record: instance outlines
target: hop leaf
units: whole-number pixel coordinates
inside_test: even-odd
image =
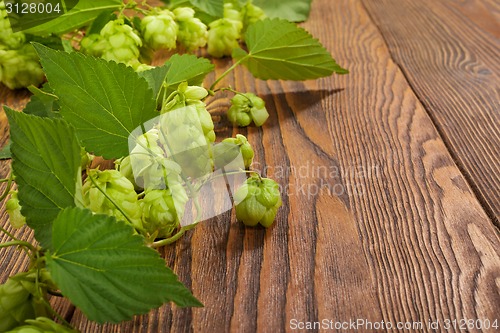
[[[237,219],[242,221],[246,226],[255,226],[259,223],[266,228],[272,225],[278,209],[282,204],[281,196],[279,190],[279,186],[274,180],[266,178],[262,178],[257,175],[254,175],[249,178],[246,181],[235,193],[236,215]]]
[[[265,107],[265,103],[262,99],[251,93],[244,94],[236,94],[231,100],[232,105],[228,111],[228,119],[233,123],[243,127],[247,126],[253,121],[256,126],[262,126],[269,116],[269,115]]]
[[[175,16],[170,10],[163,10],[151,15],[147,16],[142,20],[141,25],[142,32],[145,42],[151,47],[156,50],[161,49],[174,49],[176,45],[177,34],[179,29],[175,20],[174,21]]]

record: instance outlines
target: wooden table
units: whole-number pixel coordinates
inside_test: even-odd
[[[447,320],[500,320],[500,179],[499,34],[500,5],[495,0],[314,0],[310,20],[303,25],[325,45],[339,63],[350,70],[350,75],[305,82],[266,82],[253,79],[243,67],[224,81],[239,90],[255,91],[266,100],[271,116],[263,128],[236,129],[229,125],[224,114],[228,106],[228,98],[208,101],[219,136],[246,134],[256,150],[256,166],[283,186],[284,204],[273,227],[267,230],[246,228],[235,221],[234,210],[201,224],[174,245],[161,250],[167,263],[206,306],[199,309],[181,309],[168,305],[120,325],[98,325],[88,322],[80,312],[66,302],[55,300],[55,305],[76,327],[85,332],[265,332],[304,331],[300,325],[319,321],[333,326],[358,320],[391,323],[394,328],[375,331],[398,331],[396,323],[417,323],[406,332],[442,332]],[[28,259],[11,248],[0,252],[1,279],[27,265]],[[11,92],[4,88],[0,91],[0,102],[19,108],[26,102],[27,92]],[[8,139],[7,119],[2,111],[0,146]],[[218,75],[230,65],[230,60],[217,60]],[[0,163],[0,178],[8,175],[9,161]],[[7,218],[1,202],[0,219],[5,226]],[[16,234],[31,237],[25,229]],[[367,323],[357,331],[367,331]]]

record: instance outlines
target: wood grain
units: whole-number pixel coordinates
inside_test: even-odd
[[[404,330],[410,332],[437,332],[427,327],[428,320],[499,318],[500,298],[500,237],[459,168],[429,114],[393,58],[381,32],[360,0],[315,0],[309,21],[304,25],[352,74],[305,82],[257,81],[245,69],[239,68],[221,84],[245,91],[252,91],[264,98],[271,116],[262,128],[234,129],[225,118],[229,94],[219,95],[208,101],[218,136],[225,137],[239,133],[247,135],[256,152],[254,167],[281,184],[284,204],[272,229],[246,228],[236,221],[233,210],[204,222],[173,245],[161,250],[167,264],[204,304],[205,308],[183,309],[168,305],[120,325],[99,325],[87,321],[80,311],[68,312],[73,324],[83,332],[294,332],[292,324],[296,322],[331,320],[335,322],[363,319],[373,322],[424,322],[424,327]],[[230,66],[230,60],[217,60],[216,65],[217,76]],[[0,264],[10,267],[12,258],[1,251]],[[477,102],[468,95],[459,101],[466,105]],[[395,328],[377,331],[402,331]],[[213,74],[206,82],[214,82]],[[327,331],[315,328],[311,332]]]
[[[500,8],[497,1],[440,1],[382,0],[378,1],[364,0],[364,5],[382,33],[389,47],[391,55],[402,70],[420,100],[433,120],[459,166],[498,227],[500,227],[500,136],[500,107],[499,82],[500,64],[497,59],[500,52],[498,37],[500,30]]]

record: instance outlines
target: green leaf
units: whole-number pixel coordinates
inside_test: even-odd
[[[70,53],[55,51],[35,43],[36,49],[39,55],[50,86],[59,99],[61,116],[76,128],[77,134],[86,149],[107,159],[119,158],[128,154],[128,137],[131,132],[146,121],[157,116],[154,96],[145,79],[141,78],[133,69],[124,65],[95,58],[76,52]]]
[[[122,0],[101,0],[97,1],[93,0],[79,0],[78,4],[68,12],[55,19],[24,31],[25,33],[41,35],[57,34],[58,35],[68,32],[86,25],[94,20],[102,12],[118,10],[122,5]]]
[[[306,31],[295,24],[281,19],[265,19],[250,25],[245,35],[245,40],[249,49],[248,53],[238,47],[233,52],[233,57],[246,66],[255,77],[264,80],[272,79],[291,80],[298,80],[315,79],[328,76],[333,73],[344,74],[348,71],[339,66],[324,47]]]
[[[163,83],[166,82],[168,95],[176,89],[180,83],[187,81],[189,85],[201,85],[206,75],[214,70],[214,66],[207,58],[199,58],[193,55],[186,54],[182,55],[175,54],[163,65],[150,70],[138,73],[141,76],[145,78],[157,99],[160,94]]]
[[[11,145],[10,140],[4,147],[0,149],[0,160],[9,159],[11,158],[11,154],[10,147]]]
[[[198,8],[202,11],[212,16],[219,18],[223,17],[223,11],[224,1],[222,0],[190,0],[190,3],[194,6]]]
[[[18,196],[22,207],[22,213],[27,219],[27,224],[35,230],[35,236],[44,248],[50,240],[50,224],[63,208],[75,206],[74,196],[80,165],[80,147],[74,134],[74,130],[64,120],[37,117],[12,110],[4,106],[10,125],[11,150],[13,159],[12,166],[19,192]]]
[[[201,85],[206,75],[214,70],[214,66],[207,58],[199,58],[193,55],[186,54],[182,55],[174,54],[167,62],[169,65],[168,71],[166,75],[166,82],[168,86],[168,90],[172,91],[176,89],[180,83],[187,81],[188,85],[194,86],[195,85]]]
[[[263,9],[267,16],[271,18],[280,18],[285,19],[289,21],[296,22],[300,22],[304,21],[308,18],[311,6],[312,0],[289,0],[285,1],[281,0],[254,0],[253,4]]]
[[[140,76],[144,78],[147,82],[149,87],[153,92],[153,96],[156,96],[156,99],[158,99],[159,94],[165,81],[170,65],[167,61],[164,65],[156,67],[152,69],[136,73]]]
[[[41,117],[50,117],[48,118],[60,117],[58,110],[59,110],[58,98],[49,89],[47,85],[46,85],[41,89],[32,86],[28,88],[33,94],[30,100],[23,111],[24,113],[34,115]]]
[[[144,238],[134,233],[133,228],[106,215],[93,215],[91,211],[78,208],[70,208],[61,212],[53,224],[52,246],[47,255],[47,267],[61,292],[90,319],[99,323],[110,322],[118,322],[131,319],[133,315],[147,313],[150,309],[159,307],[165,302],[172,301],[180,306],[201,306],[200,302],[177,279],[176,275],[165,266],[165,262],[156,251],[145,245]]]

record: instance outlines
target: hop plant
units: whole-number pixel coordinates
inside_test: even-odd
[[[237,134],[235,138],[226,138],[220,143],[214,146],[214,163],[215,167],[220,168],[230,166],[228,167],[232,167],[231,162],[235,160],[239,154],[241,154],[244,166],[247,170],[251,166],[254,156],[254,152],[252,147],[245,136]]]
[[[101,34],[91,34],[84,37],[80,42],[80,51],[86,54],[96,57],[101,57],[108,47],[108,44]]]
[[[69,328],[59,324],[48,318],[44,317],[39,317],[35,320],[31,319],[25,321],[26,324],[15,328],[7,333],[78,333],[78,331]]]
[[[27,319],[32,319],[37,317],[35,316],[44,316],[48,314],[43,304],[37,301],[33,295],[36,289],[35,280],[36,271],[32,273],[22,273],[9,278],[4,284],[0,285],[0,332],[4,332],[12,329],[23,323]]]
[[[235,21],[236,25],[239,21],[239,23],[242,23],[242,16],[241,14],[235,7],[232,3],[225,3],[224,6],[223,17],[230,20]]]
[[[201,47],[204,47],[207,43],[208,34],[207,27],[200,19],[194,17],[195,12],[192,8],[186,7],[179,7],[175,9],[174,8],[173,12],[175,16],[178,27],[177,41],[189,51],[193,51]]]
[[[266,228],[271,226],[276,216],[278,208],[282,206],[282,202],[278,184],[273,179],[263,178],[256,174],[248,178],[245,182],[236,192],[234,198],[236,206],[236,218],[248,226],[255,226],[259,223]]]
[[[266,18],[267,17],[263,10],[259,7],[255,5],[250,1],[243,5],[240,12],[241,18],[243,24],[242,37],[248,26],[260,20],[262,20]]]
[[[9,220],[11,224],[14,228],[20,228],[26,223],[26,219],[21,213],[21,207],[18,200],[17,191],[11,191],[10,194],[10,198],[7,202],[6,205],[6,210],[9,215]]]
[[[236,94],[231,100],[232,105],[228,111],[227,115],[229,120],[233,123],[243,127],[248,126],[253,121],[256,126],[262,126],[269,116],[266,108],[265,107],[265,103],[262,99],[251,93],[246,93],[244,94]]]
[[[12,31],[4,1],[0,1],[0,50],[12,50],[20,48],[25,42],[25,34],[21,32],[14,32]]]
[[[184,207],[188,199],[187,193],[182,186],[177,186],[171,189],[169,188],[162,190],[153,190],[147,191],[141,202],[143,223],[146,230],[150,235],[157,233],[157,238],[165,238],[170,236],[180,224],[184,211]]]
[[[160,143],[160,137],[162,134],[158,128],[153,128],[137,138],[135,147],[130,151],[130,170],[125,170],[129,167],[125,164],[124,174],[129,178],[132,176],[126,174],[132,172],[137,185],[145,189],[164,189],[168,186],[172,186],[177,183],[181,182],[180,174],[182,169],[177,163],[168,158],[169,152],[164,145]]]
[[[233,49],[239,46],[238,40],[241,36],[242,22],[236,21],[226,18],[221,18],[210,23],[209,27],[207,44],[208,44],[207,52],[211,55],[218,58],[231,55]]]
[[[178,86],[177,90],[172,93],[171,97],[169,97],[169,102],[165,104],[162,110],[163,113],[181,108],[186,108],[186,113],[196,113],[198,119],[191,119],[193,120],[186,119],[188,123],[195,124],[198,120],[201,125],[207,144],[215,142],[216,136],[214,130],[214,126],[212,118],[210,114],[206,109],[206,104],[202,101],[208,94],[207,90],[198,86],[188,86],[187,82],[183,82]],[[177,120],[181,122],[183,120]],[[191,111],[195,110],[195,112]]]
[[[40,84],[44,81],[44,74],[35,50],[31,44],[25,44],[20,49],[14,50],[0,50],[0,81],[5,84],[8,88],[13,89],[23,88],[32,85],[38,86]]]
[[[138,230],[142,230],[141,214],[140,207],[133,184],[117,170],[106,170],[102,171],[95,169],[88,171],[88,175],[82,188],[83,198],[84,205],[95,213],[101,213],[116,217],[119,220],[130,223]]]
[[[145,42],[152,48],[156,50],[161,49],[174,49],[176,46],[177,34],[179,29],[175,19],[174,13],[166,9],[164,10],[158,11],[151,15],[146,16],[141,23],[142,34]]]
[[[124,23],[123,19],[119,19],[109,22],[104,26],[100,33],[103,38],[107,40],[109,46],[103,53],[102,58],[106,60],[113,60],[117,62],[127,63],[134,60],[137,60],[140,54],[139,48],[142,46],[142,40],[134,29],[130,26]]]

